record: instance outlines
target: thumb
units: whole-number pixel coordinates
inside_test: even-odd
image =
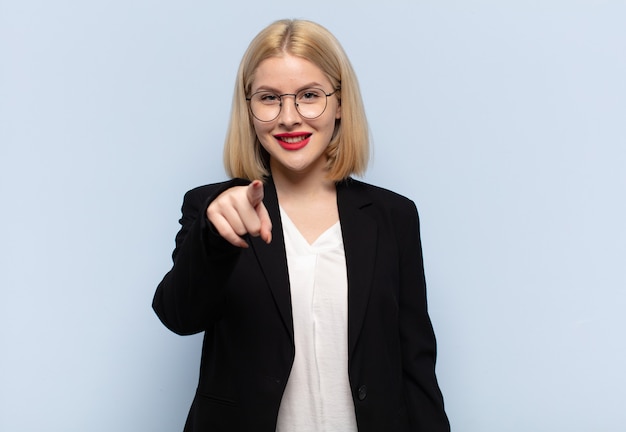
[[[255,180],[247,186],[247,196],[248,200],[252,206],[252,207],[256,208],[262,201],[264,196],[264,190],[262,182],[259,180]]]

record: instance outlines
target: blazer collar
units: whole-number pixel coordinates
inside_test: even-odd
[[[259,237],[252,237],[248,238],[272,294],[274,301],[293,344],[294,340],[294,334],[290,290],[290,286],[283,232],[276,189],[271,177],[264,183],[264,197],[263,202],[269,214],[272,225],[272,241],[268,245]]]
[[[368,213],[366,209],[371,206],[372,202],[365,188],[363,183],[348,179],[338,184],[337,189],[338,206],[345,251],[348,283],[348,345],[350,358],[357,342],[368,305],[375,266],[378,237],[378,228],[376,222]]]
[[[364,210],[372,204],[363,183],[348,179],[337,184],[337,201],[345,252],[348,284],[348,335],[349,353],[351,354],[358,340],[368,303],[375,265],[378,236],[377,224]],[[273,182],[270,177],[265,184],[264,201],[272,222],[272,242],[268,245],[258,237],[251,237],[249,240],[269,286],[278,310],[293,342],[293,323],[287,262],[282,226],[276,190]]]

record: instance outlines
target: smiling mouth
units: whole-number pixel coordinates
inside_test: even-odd
[[[301,149],[307,146],[313,133],[286,133],[284,134],[279,134],[274,136],[280,146],[285,150],[292,151],[296,151]]]
[[[295,144],[299,143],[303,141],[311,136],[311,134],[301,134],[303,135],[293,136],[275,136],[278,140],[288,144]]]

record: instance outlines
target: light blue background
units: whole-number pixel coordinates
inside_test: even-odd
[[[626,1],[460,1],[399,1],[235,2],[140,0],[84,1],[0,0],[0,292],[0,431],[137,431],[180,431],[196,385],[201,337],[177,337],[162,326],[150,308],[153,291],[169,266],[183,193],[194,186],[224,179],[221,152],[236,69],[249,40],[263,27],[279,17],[303,17],[321,22],[340,38],[359,75],[374,140],[374,156],[366,180],[412,197],[420,208],[431,317],[439,340],[438,374],[453,430],[461,432],[593,432],[626,430],[626,372],[626,274]]]

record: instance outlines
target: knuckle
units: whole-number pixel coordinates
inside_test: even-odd
[[[256,220],[254,220],[249,223],[247,227],[248,229],[248,233],[252,234],[253,235],[257,235],[259,234],[261,229],[261,225],[260,221]]]

